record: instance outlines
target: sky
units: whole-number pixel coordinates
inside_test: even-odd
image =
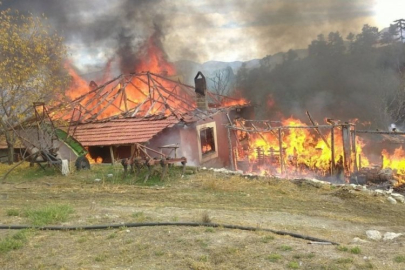
[[[81,71],[95,69],[104,64],[125,48],[135,48],[155,32],[159,32],[159,40],[170,61],[189,60],[201,63],[212,60],[229,62],[234,61],[244,61],[261,58],[278,52],[304,48],[321,33],[326,34],[332,31],[339,31],[345,38],[349,32],[359,33],[364,23],[383,29],[395,20],[405,17],[405,0],[224,0],[220,1],[214,0],[90,0],[3,0],[2,8],[14,8],[24,12],[28,11],[36,15],[43,13],[57,30],[63,35],[70,50],[70,57]]]

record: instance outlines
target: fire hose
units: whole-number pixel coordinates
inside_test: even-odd
[[[16,230],[23,229],[51,230],[69,231],[74,230],[97,230],[118,228],[145,227],[168,226],[177,226],[200,227],[206,227],[221,228],[242,230],[249,231],[259,231],[270,232],[279,235],[291,236],[292,237],[311,241],[319,243],[335,245],[339,245],[338,243],[314,237],[299,234],[291,232],[281,231],[265,228],[254,227],[234,225],[211,223],[185,222],[153,222],[149,223],[131,223],[109,224],[92,225],[74,226],[43,226],[21,225],[0,225],[0,229],[12,229]]]

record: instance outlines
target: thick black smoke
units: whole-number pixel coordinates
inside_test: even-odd
[[[115,51],[126,62],[140,44],[151,35],[155,29],[159,29],[162,45],[172,60],[191,60],[199,62],[215,59],[216,55],[222,55],[232,52],[235,56],[245,58],[236,60],[247,60],[290,49],[305,47],[319,32],[339,31],[343,34],[357,30],[365,23],[371,23],[371,17],[374,0],[361,0],[345,1],[325,0],[321,1],[313,0],[272,0],[268,1],[256,0],[207,1],[131,0],[119,0],[115,1],[101,0],[84,1],[80,0],[10,0],[3,3],[2,8],[9,7],[36,14],[45,14],[59,32],[63,34],[70,44],[78,43],[89,49],[104,50],[107,58],[112,57]]]
[[[161,0],[136,0],[104,1],[100,0],[94,1],[70,0],[39,0],[35,1],[25,0],[14,0],[3,3],[2,8],[9,8],[16,9],[22,12],[29,12],[37,16],[44,14],[56,30],[64,36],[66,41],[70,44],[77,43],[89,50],[105,50],[106,58],[111,58],[118,57],[121,72],[133,72],[138,60],[137,56],[139,48],[154,32],[159,32],[158,38],[163,38],[164,29],[170,26],[161,10]],[[164,46],[160,40],[156,40],[156,46]]]

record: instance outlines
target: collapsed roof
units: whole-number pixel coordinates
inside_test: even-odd
[[[99,86],[93,81],[87,86],[76,87],[74,91],[70,91],[67,95],[74,99],[70,102],[64,103],[49,110],[54,119],[68,119],[70,116],[70,122],[79,124],[93,122],[132,117],[141,118],[159,115],[163,117],[173,116],[179,120],[189,119],[189,121],[196,120],[193,118],[204,118],[222,108],[240,105],[246,105],[247,101],[234,99],[207,91],[204,93],[208,103],[207,111],[197,107],[196,99],[197,95],[194,87],[182,83],[172,78],[167,78],[163,76],[149,72],[142,72],[125,75],[121,75]]]

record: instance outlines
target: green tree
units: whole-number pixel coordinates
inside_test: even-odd
[[[346,51],[343,39],[340,34],[339,32],[330,32],[328,36],[328,46],[332,55],[335,55],[339,56],[345,53],[345,49]]]
[[[319,34],[317,37],[317,39],[312,41],[310,45],[308,47],[308,53],[310,57],[325,57],[328,53],[328,47],[327,42],[323,34]]]
[[[377,27],[373,27],[366,24],[366,25],[363,26],[362,31],[360,34],[356,35],[356,39],[354,43],[352,48],[354,53],[362,53],[366,54],[370,52],[379,41],[380,33]]]
[[[384,44],[391,44],[395,42],[396,41],[396,37],[398,34],[399,33],[397,24],[391,24],[389,28],[388,27],[388,31],[384,32],[381,36],[381,43]]]
[[[69,77],[64,67],[67,51],[62,39],[56,32],[54,32],[44,17],[36,17],[30,14],[25,15],[13,10],[8,9],[0,12],[0,124],[0,130],[5,136],[9,151],[8,152],[9,163],[13,163],[14,147],[16,136],[10,127],[17,125],[29,117],[33,113],[32,103],[36,101],[50,102],[61,93],[64,91],[69,81]]]

